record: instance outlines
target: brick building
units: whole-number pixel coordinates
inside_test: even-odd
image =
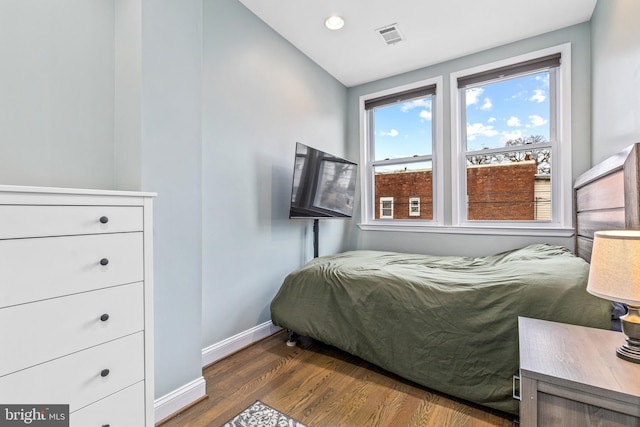
[[[376,218],[413,219],[429,220],[433,218],[432,201],[433,196],[432,185],[432,170],[401,171],[388,173],[380,173],[375,175],[376,202]],[[410,213],[410,200],[412,209]]]
[[[533,160],[524,162],[490,165],[475,165],[467,167],[468,220],[550,220],[550,177],[537,176],[537,165]],[[376,204],[375,218],[380,219],[413,219],[428,220],[433,219],[432,170],[409,170],[375,174]]]

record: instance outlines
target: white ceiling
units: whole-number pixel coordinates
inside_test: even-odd
[[[239,0],[249,9],[266,23],[343,84],[349,87],[431,65],[590,20],[597,0]],[[375,29],[397,23],[405,40],[395,45],[386,45]],[[340,31],[330,31],[323,26],[325,18],[334,14],[342,16],[347,23]]]

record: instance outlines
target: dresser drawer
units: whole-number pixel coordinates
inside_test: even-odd
[[[4,404],[24,404],[28,403],[49,404],[69,404],[71,413],[138,382],[144,380],[144,332],[138,333],[29,368],[0,378],[0,401]],[[107,376],[101,376],[104,370],[108,369]]]
[[[73,235],[143,231],[143,207],[107,206],[43,206],[21,205],[0,205],[0,239],[36,237]]]
[[[83,293],[0,309],[0,334],[3,349],[0,353],[0,376],[44,362],[140,331],[144,329],[143,296],[143,282],[137,282],[132,284]]]
[[[139,382],[125,389],[70,414],[70,427],[101,427],[107,425],[111,427],[137,427],[146,425],[145,420],[144,382]]]
[[[4,307],[39,300],[143,280],[143,236],[141,232],[130,233],[6,240],[0,240],[0,307]],[[108,263],[101,266],[101,260]]]

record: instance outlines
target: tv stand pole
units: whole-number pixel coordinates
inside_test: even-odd
[[[314,239],[314,258],[317,258],[319,255],[319,219],[315,218],[317,219],[314,219],[313,227]]]
[[[313,224],[313,232],[314,236],[313,240],[314,250],[314,258],[317,258],[319,255],[319,219],[315,218]],[[288,339],[286,345],[290,347],[295,347],[297,344],[297,339],[299,335],[292,330],[288,328]]]

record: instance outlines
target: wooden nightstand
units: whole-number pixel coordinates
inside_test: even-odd
[[[615,349],[624,343],[624,335],[618,332],[519,317],[520,383],[520,423],[522,427],[541,426],[583,427],[588,426],[640,426],[640,365],[625,361],[616,356]]]

